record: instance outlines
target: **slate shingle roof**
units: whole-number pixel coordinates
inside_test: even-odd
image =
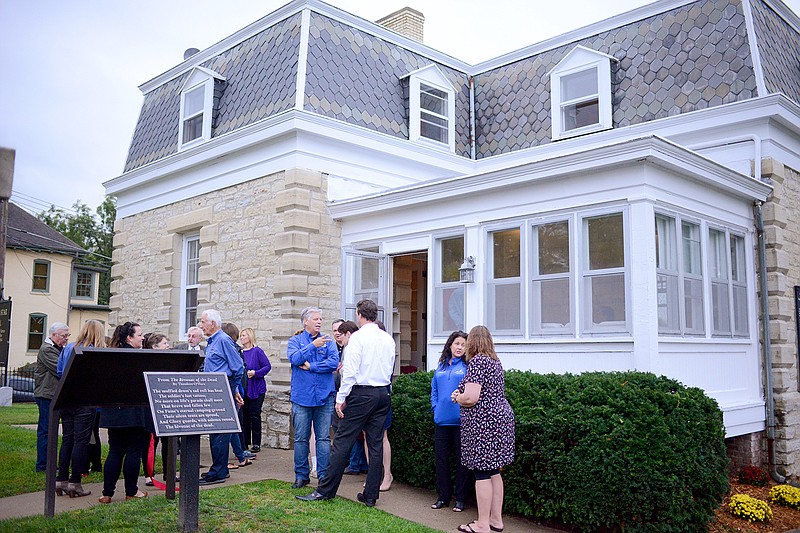
[[[800,40],[795,29],[763,2],[753,2],[753,17],[759,52],[763,69],[767,93],[782,93],[800,103]]]
[[[476,158],[483,158],[552,142],[549,73],[577,44],[617,58],[612,64],[613,126],[617,128],[756,97],[756,79],[742,0],[701,0],[539,53],[475,75]],[[312,10],[309,34],[304,109],[402,139],[408,137],[407,97],[402,80],[410,72],[435,62],[431,59]],[[202,64],[226,78],[212,136],[221,135],[293,107],[299,56],[301,14],[296,13]],[[131,170],[176,152],[180,101],[179,91],[187,73],[146,94],[124,171]],[[797,32],[761,0],[751,0],[768,92],[779,91],[800,102],[800,40]],[[456,89],[456,154],[470,158],[468,73],[436,64]]]
[[[401,138],[408,138],[408,120],[403,79],[411,72],[435,62],[429,59],[386,41],[316,13],[311,18],[305,100],[304,109]],[[467,74],[437,63],[438,67],[456,88],[456,112],[455,125],[456,153],[469,158],[469,94]]]
[[[84,255],[86,251],[69,239],[57,231],[16,205],[8,202],[8,214],[7,247],[12,248],[72,255]]]
[[[623,127],[685,112],[754,97],[756,84],[741,4],[735,0],[707,0],[691,4],[587,38],[579,40],[476,76],[476,130],[477,158],[484,157],[549,143],[552,135],[549,73],[577,44],[615,57],[619,63],[612,62],[613,127]]]
[[[226,78],[226,84],[220,99],[212,136],[216,137],[290,108],[294,104],[300,35],[301,14],[297,13],[202,64]],[[180,108],[180,91],[189,73],[185,73],[146,94],[138,122],[134,132],[124,171],[128,171],[177,152]]]

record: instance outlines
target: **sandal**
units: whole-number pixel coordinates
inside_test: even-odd
[[[243,461],[239,462],[237,467],[235,468],[248,466],[253,464],[251,460],[247,458],[246,457]]]
[[[465,508],[465,504],[463,501],[459,501],[457,500],[454,505],[452,509],[453,512],[463,512]]]
[[[227,468],[230,470],[238,469],[240,467],[237,465],[232,463],[227,465]]]
[[[448,505],[450,503],[440,499],[433,504],[431,506],[432,509],[440,509]]]
[[[106,504],[110,504],[112,501],[112,497],[110,496],[103,496],[98,499],[99,503]]]

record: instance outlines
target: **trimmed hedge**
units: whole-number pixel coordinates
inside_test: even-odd
[[[639,372],[545,375],[510,370],[506,374],[506,395],[516,415],[516,455],[514,463],[504,470],[506,511],[547,520],[554,520],[586,530],[606,529],[631,531],[678,531],[703,530],[729,489],[722,414],[715,401],[696,388],[687,388],[675,380]],[[426,488],[434,487],[433,423],[429,400],[432,371],[398,376],[393,385],[393,417],[391,433],[393,452],[393,473],[399,481]]]

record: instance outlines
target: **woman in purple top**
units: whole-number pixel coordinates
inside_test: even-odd
[[[259,452],[261,447],[261,413],[266,391],[265,377],[271,369],[271,365],[264,351],[256,345],[256,337],[252,328],[244,328],[240,333],[239,341],[244,349],[243,353],[246,371],[246,390],[243,409],[243,445],[245,449],[252,443],[251,451],[255,453]]]

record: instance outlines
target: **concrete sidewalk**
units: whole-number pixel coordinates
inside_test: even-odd
[[[436,499],[435,492],[394,482],[390,491],[382,492],[376,508],[417,523],[443,531],[455,531],[460,524],[468,523],[477,517],[477,510],[471,506],[461,513],[455,513],[449,508],[434,510],[429,507]],[[223,484],[202,488],[201,491],[237,484],[272,479],[290,482],[294,481],[293,466],[293,452],[289,450],[263,449],[252,465],[231,471],[231,477]],[[39,515],[44,513],[45,492],[35,492],[0,499],[0,519]],[[83,498],[56,497],[56,513],[87,508],[97,505],[102,492],[102,483],[83,484],[85,490],[91,490],[92,494]],[[556,531],[538,525],[533,521],[506,515],[504,519],[506,532],[551,532]],[[362,491],[362,485],[365,479],[364,475],[353,476],[346,475],[343,480],[337,495],[355,501],[357,493]],[[208,439],[204,437],[201,441],[201,465],[207,465],[211,463]],[[112,505],[124,504],[124,491],[123,482],[120,478]],[[139,490],[147,490],[151,496],[163,497],[163,492],[144,485],[144,478],[140,478]],[[305,494],[314,489],[316,479],[304,490],[292,491],[298,494]],[[321,504],[318,502],[307,502],[309,506]]]

